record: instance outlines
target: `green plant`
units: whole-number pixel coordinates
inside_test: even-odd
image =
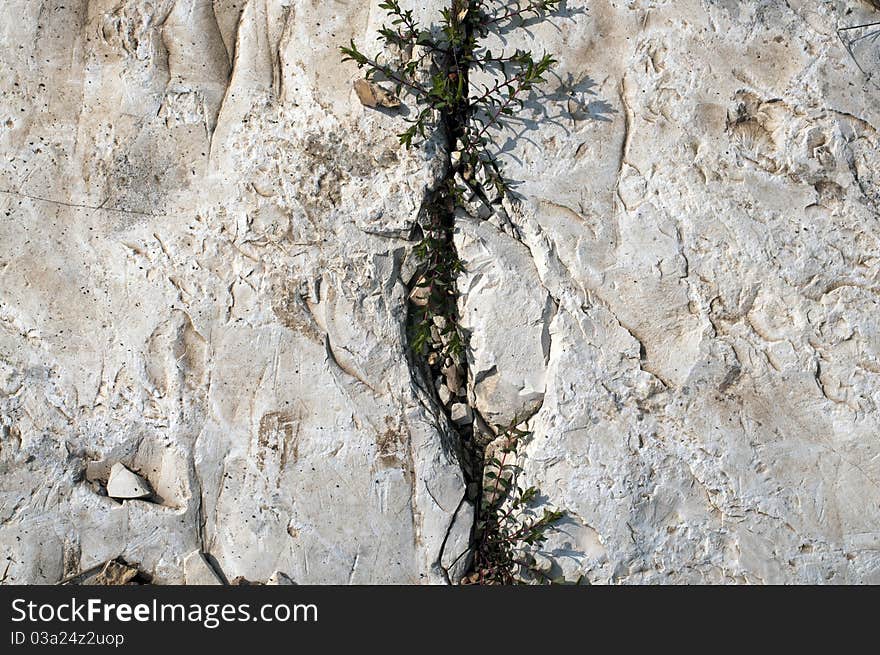
[[[424,356],[431,345],[431,333],[435,317],[441,317],[446,336],[441,350],[443,355],[458,355],[464,346],[455,303],[455,281],[461,265],[452,242],[455,209],[462,206],[468,193],[489,204],[489,197],[499,198],[511,192],[510,182],[505,178],[491,138],[514,122],[530,92],[544,80],[556,62],[548,53],[538,57],[525,50],[493,52],[481,43],[490,35],[523,27],[530,20],[543,20],[559,11],[563,0],[528,0],[518,3],[500,0],[452,0],[450,6],[441,10],[439,25],[424,27],[416,21],[411,10],[403,9],[398,0],[388,0],[380,4],[390,20],[378,30],[383,50],[372,57],[362,52],[354,42],[340,48],[345,61],[354,61],[371,83],[392,83],[396,94],[413,99],[416,110],[408,128],[398,136],[402,145],[410,148],[439,131],[448,146],[448,175],[426,204],[422,240],[414,250],[425,268],[415,291],[422,299],[411,326],[410,344],[415,351]],[[480,71],[482,82],[472,83],[473,72]]]
[[[425,204],[425,221],[422,240],[415,246],[413,253],[422,263],[422,272],[416,283],[415,297],[419,300],[411,307],[410,322],[410,346],[415,353],[424,356],[436,345],[433,336],[433,330],[439,330],[441,337],[441,354],[458,357],[463,353],[464,345],[458,319],[456,287],[457,275],[463,271],[463,266],[455,248],[452,236],[452,222],[449,217],[454,210],[453,202],[456,197],[453,180],[448,179],[431,196]]]
[[[550,581],[548,574],[537,567],[527,548],[540,546],[546,541],[548,533],[565,514],[561,511],[544,508],[539,516],[530,508],[540,491],[535,486],[524,488],[516,484],[520,469],[516,463],[517,446],[531,434],[512,425],[501,432],[497,453],[485,458],[484,483],[475,533],[473,571],[467,578],[467,583],[489,585],[508,585],[523,581],[522,571],[534,579]]]
[[[852,60],[869,81],[880,87],[880,81],[874,79],[877,73],[876,67],[863,60],[864,54],[857,54],[858,50],[865,44],[876,44],[880,37],[880,21],[876,21],[837,29],[837,34]],[[880,10],[880,0],[869,0],[876,8]],[[849,36],[852,32],[856,36]]]
[[[413,250],[421,265],[411,297],[409,339],[411,349],[425,360],[435,376],[444,365],[465,367],[463,355],[466,344],[458,316],[456,280],[463,269],[453,238],[456,212],[475,200],[490,208],[512,193],[511,183],[505,176],[495,140],[508,129],[516,130],[520,113],[538,85],[550,74],[556,61],[549,53],[538,56],[524,49],[492,51],[486,44],[491,34],[502,36],[562,13],[563,0],[453,0],[441,11],[438,25],[422,26],[398,0],[386,0],[379,5],[389,19],[378,32],[382,50],[372,57],[361,51],[354,41],[341,48],[344,61],[353,61],[366,75],[359,83],[367,105],[395,109],[401,105],[399,98],[411,99],[414,110],[407,129],[397,136],[406,149],[438,136],[446,146],[447,174],[427,198],[420,224],[423,236]],[[546,509],[538,517],[531,506],[539,491],[533,487],[523,489],[517,485],[516,447],[529,434],[513,424],[499,432],[504,446],[488,458],[475,435],[462,428],[463,443],[476,470],[471,473],[481,486],[472,546],[473,562],[469,582],[483,584],[510,584],[521,581],[523,567],[539,580],[545,576],[529,562],[529,548],[540,545],[564,513]],[[394,97],[381,83],[392,84]]]
[[[451,160],[455,169],[472,190],[475,185],[473,181],[482,174],[481,186],[490,185],[501,193],[509,191],[509,184],[502,175],[500,163],[491,150],[490,130],[503,128],[523,106],[524,99],[537,83],[542,83],[556,61],[549,53],[537,58],[529,51],[518,49],[511,53],[502,51],[495,54],[480,42],[492,33],[521,24],[531,17],[546,17],[559,9],[562,0],[534,0],[511,6],[509,2],[485,0],[453,0],[450,7],[442,10],[439,28],[424,28],[415,21],[412,10],[403,10],[397,0],[389,0],[380,4],[391,20],[378,31],[387,52],[404,53],[422,51],[407,60],[386,58],[381,52],[372,58],[359,51],[354,42],[341,49],[345,57],[365,69],[367,80],[392,82],[397,94],[404,93],[413,97],[420,108],[408,129],[399,135],[400,142],[408,147],[427,137],[437,125],[442,125],[453,148]],[[484,72],[486,79],[477,93],[471,88],[471,73],[476,70]],[[430,73],[427,80],[423,74],[426,65]]]

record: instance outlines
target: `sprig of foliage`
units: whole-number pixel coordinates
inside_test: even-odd
[[[387,20],[377,32],[384,48],[372,57],[361,51],[353,40],[341,49],[344,61],[354,61],[371,83],[392,83],[396,95],[412,98],[417,109],[407,128],[397,136],[405,148],[416,146],[441,129],[450,146],[448,180],[427,204],[423,239],[414,251],[426,267],[416,292],[426,292],[428,303],[416,310],[409,340],[414,351],[424,355],[430,344],[434,317],[442,317],[446,336],[441,355],[458,355],[464,346],[454,299],[455,280],[462,267],[451,242],[455,207],[461,206],[467,194],[483,199],[503,196],[511,191],[501,163],[493,151],[493,137],[515,120],[534,87],[544,81],[556,62],[548,53],[538,57],[523,49],[493,52],[480,44],[492,33],[520,27],[528,20],[547,18],[560,10],[562,0],[527,0],[512,3],[508,0],[452,0],[450,6],[441,10],[438,26],[422,27],[409,9],[403,9],[398,0],[387,0],[378,6],[386,12]],[[485,80],[476,89],[469,77],[477,69]]]
[[[455,190],[448,187],[454,186],[453,180],[447,180],[440,190],[434,193],[425,206],[426,223],[423,227],[423,239],[414,247],[414,254],[423,264],[423,271],[416,284],[415,294],[420,298],[420,302],[412,307],[410,333],[410,346],[416,354],[427,356],[433,344],[433,332],[438,329],[444,345],[443,354],[458,357],[463,353],[464,345],[459,327],[456,290],[456,279],[463,270],[463,265],[454,246],[451,234],[453,227],[446,219]],[[441,317],[442,321],[436,321],[434,317]]]
[[[371,57],[361,52],[354,41],[341,48],[345,61],[352,61],[365,71],[366,79],[376,82],[392,82],[397,95],[406,94],[413,99],[418,109],[408,129],[398,135],[401,144],[409,148],[424,140],[441,124],[448,129],[453,150],[452,165],[470,188],[481,174],[501,195],[511,189],[503,175],[501,163],[493,152],[489,130],[503,130],[524,106],[525,99],[537,84],[542,83],[557,62],[549,53],[538,57],[529,51],[518,49],[511,53],[503,51],[495,53],[479,44],[493,32],[523,24],[528,19],[544,19],[561,10],[561,0],[532,0],[514,4],[503,0],[453,0],[450,7],[441,10],[441,19],[436,29],[424,28],[414,19],[412,10],[403,10],[397,0],[389,0],[378,5],[387,12],[389,20],[377,32],[385,50]],[[478,68],[491,80],[482,84],[481,92],[474,93],[469,80],[470,72]]]
[[[503,445],[485,461],[484,486],[476,527],[473,572],[466,581],[472,584],[495,585],[515,584],[524,580],[520,570],[528,571],[534,579],[545,580],[547,575],[536,568],[527,550],[541,545],[546,541],[548,534],[564,516],[564,512],[545,508],[540,515],[535,515],[531,505],[540,492],[535,486],[524,488],[516,484],[521,468],[515,463],[518,445],[532,433],[511,424],[500,434]]]

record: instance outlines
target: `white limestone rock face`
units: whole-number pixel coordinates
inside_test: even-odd
[[[270,576],[266,582],[267,585],[278,586],[286,586],[295,585],[296,583],[291,579],[283,573],[276,571]]]
[[[531,424],[535,435],[523,452],[524,483],[539,485],[549,504],[568,510],[568,518],[544,548],[555,559],[553,574],[596,583],[880,583],[880,323],[877,319],[879,180],[878,140],[880,88],[867,79],[843,47],[836,29],[880,19],[867,2],[607,1],[567,3],[573,16],[555,28],[541,24],[521,44],[559,54],[563,106],[529,105],[537,114],[556,111],[557,122],[540,121],[507,164],[523,200],[508,208],[543,282],[559,308],[552,319],[543,404]],[[500,339],[487,319],[480,344]],[[500,296],[520,292],[501,285]]]
[[[364,110],[350,89],[358,71],[340,60],[338,45],[375,33],[378,4],[253,0],[247,2],[76,0],[42,13],[40,2],[8,2],[3,10],[18,17],[0,25],[0,152],[0,417],[0,545],[10,556],[2,576],[5,583],[51,583],[110,559],[123,558],[162,583],[180,583],[206,552],[225,577],[265,582],[272,574],[303,583],[445,583],[443,547],[459,552],[467,545],[471,513],[450,427],[408,368],[404,332],[407,291],[400,269],[412,245],[409,235],[426,193],[442,173],[437,142],[404,152],[394,136],[404,125],[401,113]],[[103,493],[95,463],[121,461],[140,472],[155,493],[150,499],[118,502]]]
[[[553,299],[543,286],[531,255],[525,246],[487,221],[463,217],[457,219],[455,241],[458,254],[468,265],[458,281],[461,326],[469,336],[469,390],[476,408],[489,425],[507,425],[515,418],[522,420],[533,414],[541,405],[544,393],[546,360],[550,349],[549,331],[550,321],[556,309]]]
[[[385,15],[376,2],[316,3],[303,0],[69,0],[46,12],[31,0],[7,0],[3,9],[17,20],[0,22],[0,463],[0,545],[8,557],[0,578],[6,584],[56,582],[119,557],[163,584],[239,579],[280,583],[441,583],[462,574],[472,518],[451,426],[408,357],[405,335],[412,230],[426,194],[444,174],[441,143],[403,151],[396,138],[410,109],[364,109],[352,90],[357,69],[340,61],[339,44],[370,41]],[[523,482],[541,487],[541,500],[569,513],[537,559],[548,574],[597,583],[880,583],[880,322],[877,318],[880,106],[873,41],[863,40],[848,55],[836,30],[880,19],[868,1],[571,0],[564,19],[506,35],[509,45],[557,55],[560,75],[527,105],[526,129],[507,161],[520,200],[505,205],[511,223],[461,218],[455,239],[466,265],[459,306],[471,340],[467,401],[455,418],[500,423],[528,414],[535,435],[522,452]],[[152,494],[119,502],[106,493],[110,466],[118,461],[142,475]],[[405,3],[430,16],[445,2]]]

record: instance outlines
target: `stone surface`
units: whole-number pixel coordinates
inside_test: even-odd
[[[880,93],[843,48],[836,29],[880,19],[867,3],[783,1],[635,1],[568,3],[569,9],[590,8],[555,27],[534,27],[529,45],[558,53],[567,106],[529,132],[507,168],[523,201],[508,210],[558,311],[552,317],[543,404],[531,424],[536,434],[525,450],[523,484],[537,484],[550,505],[569,510],[569,518],[545,547],[556,561],[556,573],[597,583],[880,583],[880,362],[877,299],[880,192],[877,155]],[[500,379],[520,380],[519,368],[498,369]]]
[[[506,425],[516,418],[525,419],[541,406],[545,384],[544,377],[550,345],[550,322],[556,309],[554,301],[542,284],[530,252],[524,245],[486,221],[462,217],[456,223],[456,245],[460,256],[466,263],[466,272],[459,279],[461,325],[470,334],[468,358],[470,375],[469,388],[476,408],[491,425]]]
[[[466,425],[473,422],[473,412],[471,407],[464,403],[454,403],[450,409],[450,417],[453,422],[458,425]]]
[[[144,498],[150,496],[152,492],[149,486],[144,479],[129,470],[121,463],[116,463],[111,468],[107,485],[107,495],[113,498],[122,499],[133,499]]]
[[[266,583],[267,585],[271,585],[280,586],[278,585],[286,586],[295,585],[296,583],[290,578],[285,574],[279,571],[276,571],[269,577]]]
[[[137,567],[132,566],[123,561],[112,560],[105,563],[59,581],[60,584],[86,586],[108,586],[139,585],[147,583],[147,581]]]
[[[120,558],[161,584],[185,582],[188,557],[209,554],[227,580],[267,581],[280,571],[299,583],[444,583],[463,574],[473,513],[456,453],[456,434],[407,353],[404,328],[412,273],[412,230],[427,192],[443,175],[440,143],[404,151],[396,140],[408,108],[364,108],[353,88],[358,70],[340,62],[337,47],[353,38],[365,44],[383,19],[377,3],[313,3],[302,0],[71,0],[45,12],[39,2],[8,0],[4,9],[17,18],[0,24],[0,493],[0,545],[10,558],[0,577],[7,584],[54,583]],[[455,240],[465,261],[460,307],[471,338],[468,380],[452,365],[443,372],[453,399],[460,391],[490,424],[530,414],[534,435],[522,453],[523,483],[541,487],[541,501],[569,512],[537,558],[550,574],[597,583],[880,583],[880,322],[877,318],[880,178],[876,42],[861,40],[849,55],[837,30],[880,20],[870,3],[839,0],[574,0],[564,19],[506,39],[560,58],[559,76],[529,102],[521,138],[500,137],[519,199],[505,206],[511,223],[460,218]],[[117,502],[100,493],[107,462],[122,461],[145,476],[156,502]],[[416,6],[421,15],[444,5],[433,0]]]
[[[204,554],[198,551],[194,551],[184,558],[183,569],[184,567],[184,583],[187,585],[221,585],[224,583],[206,560]]]
[[[159,584],[184,582],[184,559],[194,551],[211,554],[224,576],[263,582],[278,569],[302,583],[444,583],[443,548],[462,550],[468,539],[471,512],[450,426],[407,362],[404,334],[408,281],[401,272],[424,195],[442,173],[436,142],[406,152],[394,137],[405,126],[402,113],[363,108],[352,87],[358,69],[340,62],[338,45],[375,34],[378,3],[316,3],[284,0],[212,1],[74,0],[42,12],[40,2],[8,1],[3,9],[17,18],[0,24],[0,277],[0,519],[0,545],[12,558],[0,573],[6,583],[49,583],[117,557],[136,564]],[[82,473],[89,461],[122,461],[143,474],[155,492],[156,502],[117,502],[97,492]]]

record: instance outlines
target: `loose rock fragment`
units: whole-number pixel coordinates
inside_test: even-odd
[[[98,575],[84,584],[111,586],[125,585],[130,583],[138,574],[138,568],[115,561],[108,561]]]
[[[144,584],[149,583],[149,576],[140,571],[137,566],[131,565],[120,559],[107,561],[103,564],[70,577],[59,583],[63,585],[82,586],[112,586]]]
[[[430,287],[426,282],[425,278],[421,277],[416,283],[411,292],[409,298],[412,303],[417,306],[423,307],[427,305],[430,297]]]
[[[111,469],[109,479],[107,485],[107,492],[110,497],[121,499],[135,499],[149,497],[152,493],[149,484],[141,477],[127,469],[122,463],[115,463]]]
[[[229,584],[232,586],[261,586],[263,583],[251,581],[244,576],[239,575],[232,579]]]
[[[446,385],[452,394],[457,394],[462,389],[463,383],[461,369],[455,365],[448,365],[443,367],[442,372],[446,379]]]
[[[85,472],[85,477],[88,482],[99,482],[104,483],[107,481],[111,468],[109,464],[106,460],[97,460],[87,462]]]
[[[450,410],[450,416],[453,422],[459,425],[467,425],[473,423],[473,412],[471,407],[463,403],[455,403]]]
[[[378,107],[392,108],[399,107],[401,103],[396,96],[377,85],[365,79],[359,79],[354,82],[354,89],[362,105],[373,108]]]
[[[534,562],[533,565],[534,569],[543,573],[549,573],[552,569],[553,565],[553,561],[548,557],[540,553],[536,553],[533,557]]]
[[[282,572],[276,571],[267,579],[266,585],[294,585],[296,584],[292,579]]]

